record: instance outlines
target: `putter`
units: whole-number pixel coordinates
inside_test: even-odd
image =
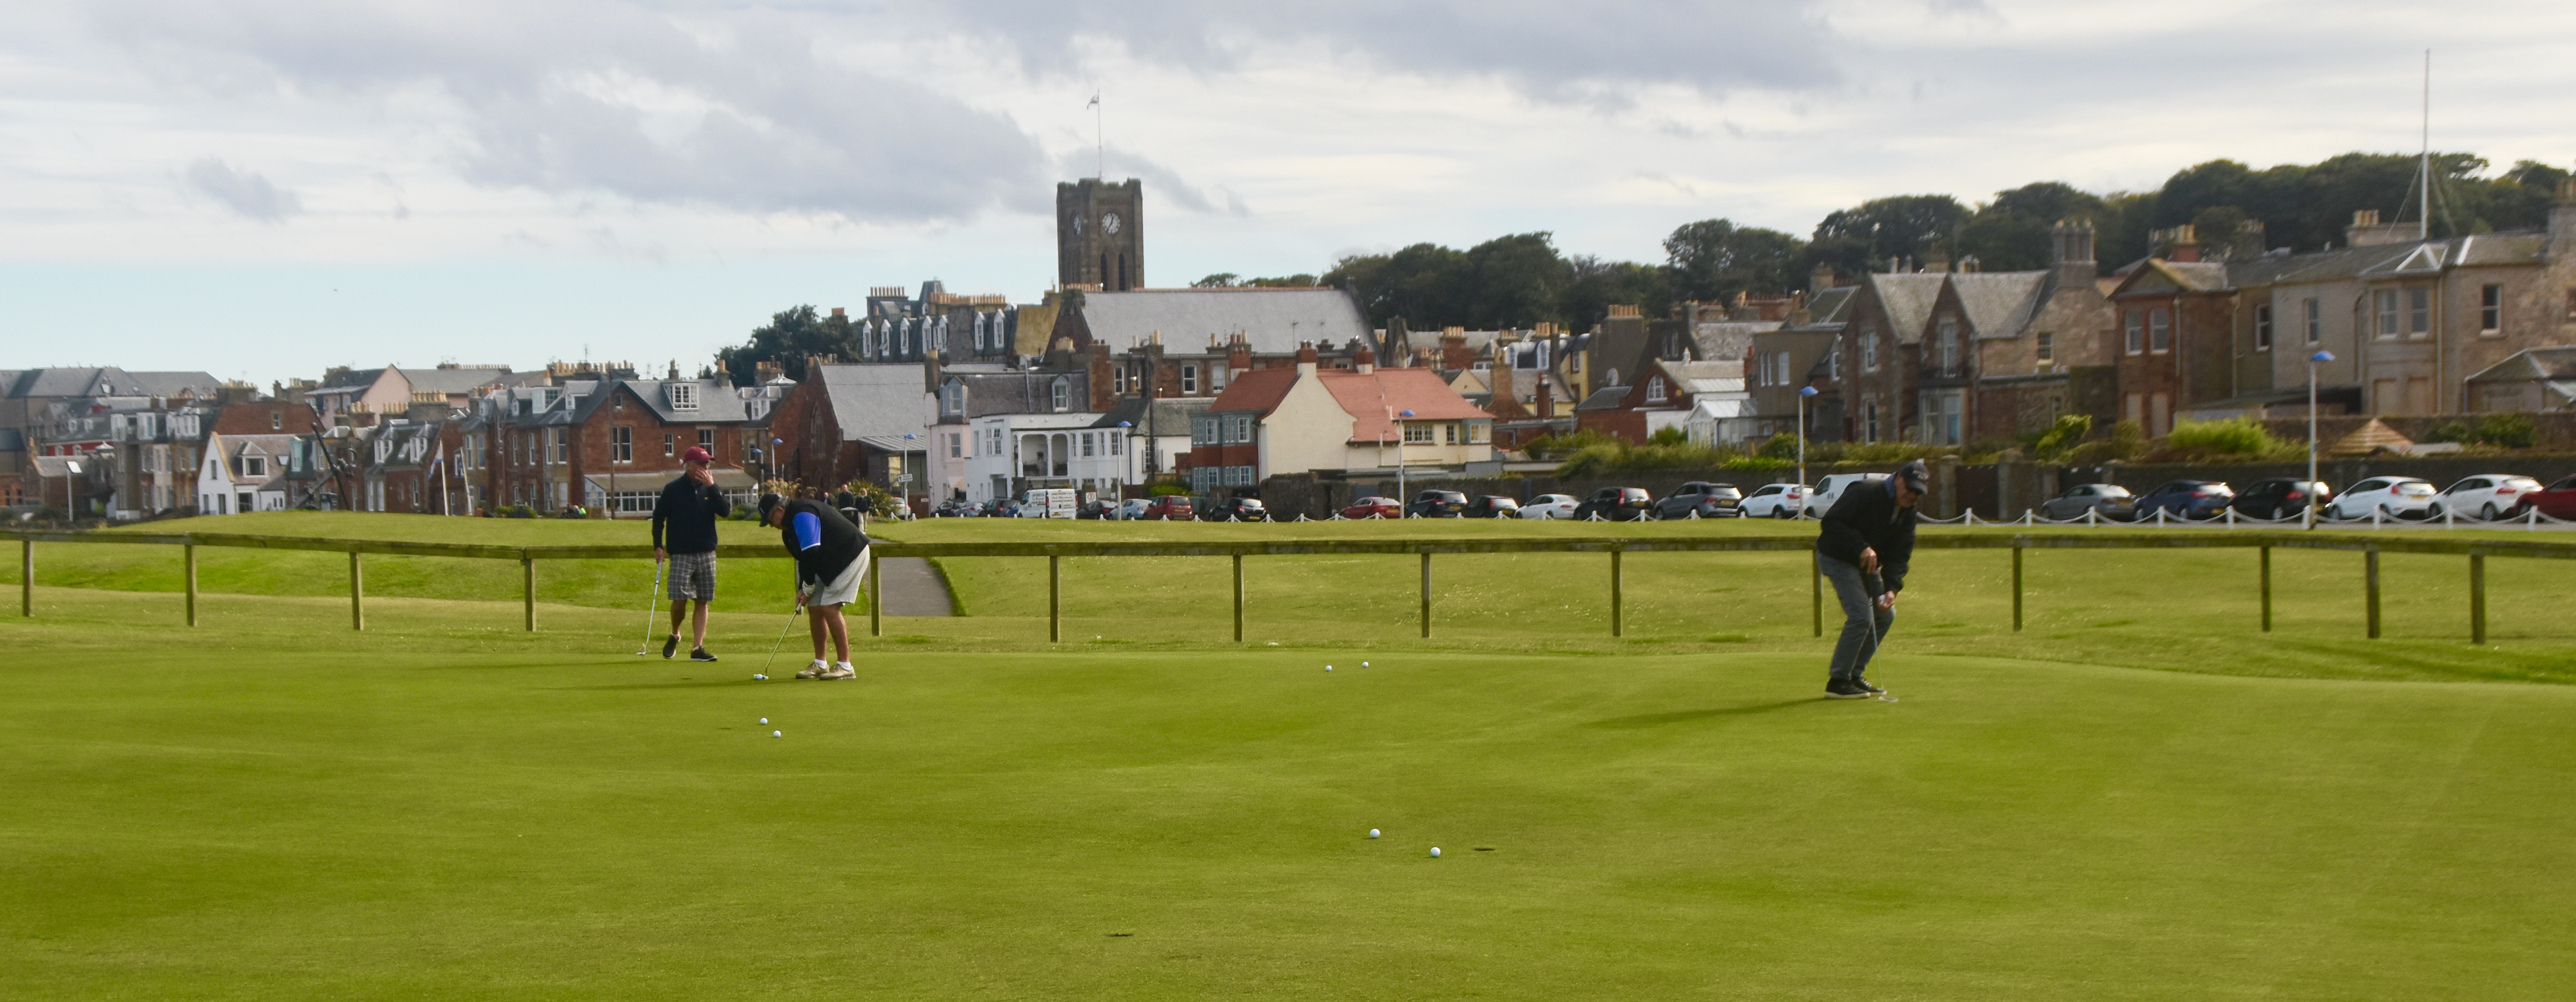
[[[1869,652],[1869,661],[1874,664],[1876,656],[1879,650],[1879,633],[1874,620],[1875,610],[1873,601],[1873,606],[1871,627],[1867,632],[1870,641]],[[1899,700],[1890,693],[1883,690],[1874,697],[1883,702],[1895,703]]]
[[[652,597],[648,603],[645,625],[644,640],[635,654],[640,657],[648,655],[650,647],[650,636],[655,614],[658,610],[659,600],[664,578],[664,562],[657,560],[655,566],[654,582]]]
[[[797,615],[802,611],[802,604],[798,603],[791,611],[773,647],[773,651],[765,663],[761,673],[764,677],[769,674],[770,669],[774,667],[774,661],[777,654],[783,647],[784,638],[794,623]]]

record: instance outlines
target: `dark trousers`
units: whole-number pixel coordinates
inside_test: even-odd
[[[1829,674],[1831,679],[1859,679],[1895,619],[1892,609],[1881,609],[1876,604],[1878,575],[1865,573],[1855,565],[1819,554],[1816,558],[1819,568],[1831,587],[1847,619],[1833,653]]]

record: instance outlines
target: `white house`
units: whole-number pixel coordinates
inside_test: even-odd
[[[197,510],[204,515],[238,514],[243,512],[284,510],[289,504],[287,479],[299,436],[282,434],[233,435],[209,434],[197,487]]]
[[[1124,452],[1127,443],[1114,430],[1093,428],[1102,415],[1096,412],[1068,412],[1060,413],[999,413],[973,418],[965,425],[970,439],[952,461],[960,471],[968,500],[980,503],[1038,488],[1075,488],[1087,491],[1101,490],[1102,476],[1085,477],[1076,473],[1074,462],[1088,452],[1097,465]]]

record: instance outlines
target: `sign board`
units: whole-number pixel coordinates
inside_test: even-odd
[[[893,478],[895,483],[899,485],[908,484],[913,481],[913,476],[908,473],[902,473]]]

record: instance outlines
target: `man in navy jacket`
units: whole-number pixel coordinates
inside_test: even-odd
[[[1827,692],[1829,698],[1864,698],[1884,691],[1866,680],[1863,673],[1893,622],[1895,595],[1902,590],[1915,540],[1916,505],[1928,487],[1928,467],[1916,459],[1884,479],[1851,484],[1823,517],[1815,554],[1819,570],[1831,583],[1847,619],[1831,659]]]
[[[841,607],[857,599],[868,566],[870,541],[862,529],[829,505],[811,499],[785,500],[774,494],[764,494],[758,503],[762,524],[780,528],[783,546],[795,557],[798,604],[808,610],[814,653],[814,663],[796,677],[832,680],[853,678],[856,672],[850,662],[847,628]],[[834,646],[837,660],[827,665],[825,658],[827,638]]]

